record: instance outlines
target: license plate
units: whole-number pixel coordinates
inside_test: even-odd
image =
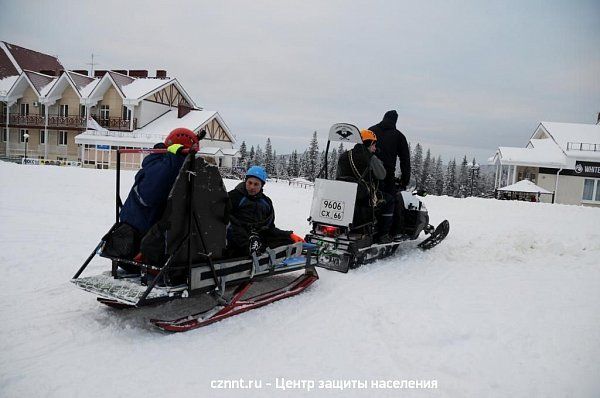
[[[321,202],[320,213],[321,217],[329,219],[336,221],[340,221],[344,218],[344,214],[345,202],[341,201],[324,199]]]

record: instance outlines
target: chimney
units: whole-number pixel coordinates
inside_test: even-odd
[[[73,70],[72,72],[87,76],[88,75],[88,71],[86,70]]]
[[[130,77],[141,78],[147,78],[148,76],[148,71],[146,70],[129,70],[129,75]]]
[[[192,109],[192,107],[180,103],[179,105],[178,103],[178,118],[181,118],[188,114]]]
[[[94,71],[94,77],[96,77],[100,78],[104,76],[107,72],[106,70],[98,70]]]
[[[165,79],[167,78],[167,71],[165,70],[156,70],[156,78]]]

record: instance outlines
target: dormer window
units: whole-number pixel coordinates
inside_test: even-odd
[[[20,115],[23,116],[28,116],[29,114],[29,104],[27,103],[21,103],[20,106]]]
[[[68,105],[60,105],[60,117],[68,117]]]

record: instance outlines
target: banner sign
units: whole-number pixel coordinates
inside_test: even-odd
[[[110,150],[110,145],[96,145],[96,149],[99,150],[106,150],[104,151]]]
[[[58,166],[62,166],[81,167],[82,163],[78,161],[51,160],[30,158],[22,158],[22,164],[33,165],[41,165]]]
[[[575,166],[575,175],[583,177],[591,177],[600,178],[600,163],[594,162],[590,162],[576,161]]]

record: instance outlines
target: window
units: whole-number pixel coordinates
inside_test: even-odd
[[[42,130],[40,130],[39,139],[39,143],[41,144],[45,144],[45,132]]]
[[[596,201],[600,202],[600,180],[592,179],[584,179],[584,186],[582,198],[583,201]]]
[[[123,116],[122,115],[123,120],[125,120],[129,121],[131,118],[131,110],[127,109],[127,107],[123,106],[123,108],[122,112]]]
[[[80,105],[80,117],[86,117],[86,109],[85,105]]]
[[[68,117],[68,105],[60,105],[60,111],[59,115],[62,117]]]
[[[2,140],[3,142],[7,142],[8,140],[8,130],[7,128],[3,128],[2,135]]]
[[[103,120],[108,120],[109,118],[109,106],[107,105],[101,105],[100,108],[100,119]]]
[[[20,114],[21,116],[25,116],[29,115],[29,104],[27,103],[21,103],[20,108]]]
[[[67,131],[59,131],[58,134],[58,145],[66,146],[67,144]]]
[[[39,115],[43,117],[45,116],[45,109],[46,109],[44,104],[41,104],[39,108]]]
[[[21,129],[19,135],[21,144],[26,142],[25,135],[26,134],[28,134],[28,130],[24,129]]]

